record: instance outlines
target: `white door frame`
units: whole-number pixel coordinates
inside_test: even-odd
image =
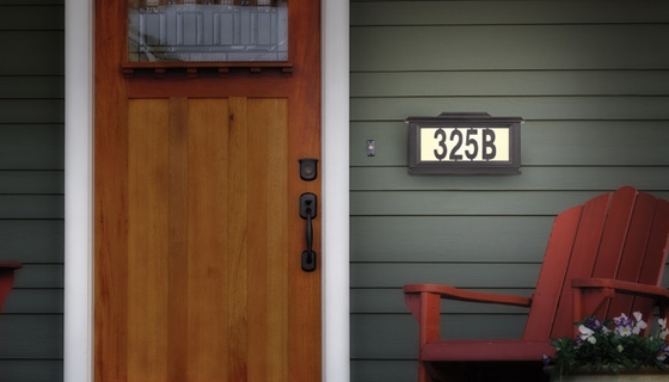
[[[93,295],[93,107],[94,103],[93,42],[93,0],[65,0],[65,235],[64,380],[68,382],[89,382],[93,380]],[[322,62],[323,84],[322,128],[323,220],[322,225],[323,263],[323,382],[346,382],[350,380],[349,343],[349,102],[349,2],[344,0],[322,0]]]

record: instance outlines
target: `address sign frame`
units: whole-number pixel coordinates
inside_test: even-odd
[[[409,140],[409,174],[415,175],[426,174],[452,174],[461,175],[494,174],[511,175],[520,173],[520,126],[525,120],[520,117],[493,117],[483,112],[457,113],[445,112],[436,117],[409,117],[404,121],[408,124]],[[426,138],[435,140],[428,142],[438,148],[424,147]]]

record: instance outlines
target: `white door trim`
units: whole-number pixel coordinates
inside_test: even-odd
[[[65,265],[64,338],[64,380],[70,382],[89,382],[93,380],[93,294],[93,94],[93,0],[65,0],[65,122]],[[323,382],[346,382],[350,380],[349,351],[349,264],[349,174],[349,86],[349,5],[347,0],[322,0],[323,137],[322,169],[323,179],[323,326]]]

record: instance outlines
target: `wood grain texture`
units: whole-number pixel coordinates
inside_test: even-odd
[[[168,339],[169,263],[170,240],[169,213],[169,102],[165,100],[129,100],[128,145],[128,249],[127,287],[129,291],[126,306],[128,318],[127,328],[128,338],[128,372],[130,381],[165,381],[168,374]]]
[[[188,236],[187,276],[188,282],[187,318],[187,360],[184,365],[187,369],[187,381],[205,381],[216,380],[227,374],[227,363],[221,361],[227,359],[227,334],[226,299],[235,297],[227,295],[226,245],[229,225],[236,224],[230,218],[228,210],[228,172],[230,152],[228,138],[228,110],[225,100],[209,99],[190,99],[188,104],[188,223],[181,226]]]

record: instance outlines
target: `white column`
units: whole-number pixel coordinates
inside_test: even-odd
[[[322,157],[323,179],[323,324],[323,382],[346,382],[350,380],[349,329],[349,0],[323,0],[322,50],[323,86],[323,153]]]
[[[92,347],[93,329],[93,273],[92,258],[93,201],[92,171],[93,95],[92,24],[93,20],[92,0],[65,0],[65,96],[65,255],[64,340],[64,380],[70,382],[83,382],[92,381],[93,351]]]

